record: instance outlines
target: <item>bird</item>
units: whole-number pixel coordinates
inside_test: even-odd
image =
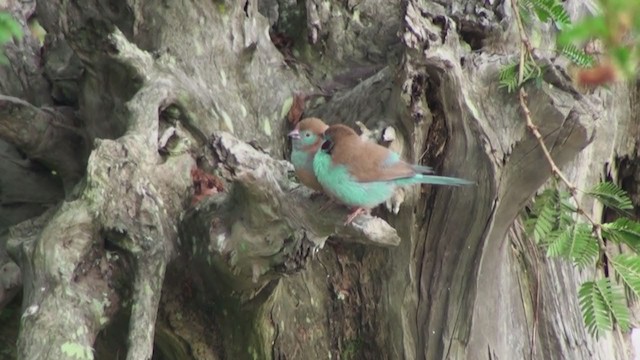
[[[298,122],[295,127],[288,135],[292,140],[292,146],[291,161],[294,166],[295,172],[299,180],[306,186],[318,192],[322,192],[322,187],[317,180],[313,170],[313,162],[314,156],[324,140],[323,133],[329,126],[319,118],[309,117]]]
[[[433,169],[427,166],[415,165],[403,161],[398,154],[376,143],[362,139],[354,130],[347,126],[340,124],[333,124],[325,130],[321,147],[316,153],[313,160],[313,169],[318,182],[329,196],[353,209],[345,222],[346,226],[361,213],[366,212],[389,199],[397,188],[417,184],[454,185],[469,185],[473,182],[458,178],[433,175]]]

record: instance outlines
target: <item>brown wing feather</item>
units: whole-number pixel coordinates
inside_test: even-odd
[[[363,161],[359,162],[360,166],[356,167],[352,173],[358,180],[363,182],[372,181],[385,181],[414,176],[416,173],[410,165],[403,161],[399,161],[393,164],[389,164],[385,163],[391,155],[391,151],[380,145],[369,141],[361,140],[361,154],[364,154]]]
[[[404,161],[400,161],[392,165],[385,164],[385,162],[390,156],[390,150],[375,143],[361,139],[352,129],[339,124],[330,126],[326,132],[327,136],[334,140],[334,146],[331,153],[334,164],[341,164],[347,166],[350,172],[357,180],[362,182],[379,181],[385,181],[408,177],[412,176],[416,174],[415,170],[408,164]]]

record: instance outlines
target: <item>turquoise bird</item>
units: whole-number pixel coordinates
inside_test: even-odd
[[[292,140],[292,146],[291,161],[294,166],[296,175],[305,186],[317,191],[322,191],[322,187],[317,180],[313,170],[313,160],[316,153],[324,140],[323,135],[324,131],[329,127],[321,120],[317,118],[306,118],[297,123],[296,127],[288,135]]]
[[[354,130],[344,125],[337,124],[329,127],[324,133],[324,141],[313,159],[313,168],[317,180],[325,192],[338,201],[355,209],[347,218],[345,225],[349,223],[361,213],[366,212],[389,199],[397,187],[419,184],[454,185],[467,185],[473,182],[457,178],[432,175],[433,171],[430,167],[410,164],[400,159],[399,155],[382,146],[370,141],[361,139]]]

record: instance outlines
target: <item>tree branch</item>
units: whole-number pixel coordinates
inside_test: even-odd
[[[369,245],[386,246],[398,246],[400,239],[395,230],[382,219],[374,217],[362,217],[362,221],[357,221],[352,225],[343,226],[343,221],[348,211],[345,207],[337,211],[338,205],[321,214],[318,211],[324,201],[309,201],[308,196],[310,192],[300,188],[296,189],[298,185],[289,180],[289,174],[292,170],[291,164],[285,161],[274,159],[267,155],[240,141],[228,133],[221,132],[214,134],[213,149],[221,162],[227,169],[232,169],[236,176],[237,181],[243,185],[245,192],[253,194],[254,198],[262,203],[262,207],[258,207],[253,204],[246,204],[247,211],[254,211],[257,207],[263,215],[255,215],[257,219],[266,215],[271,219],[282,219],[291,230],[304,229],[317,237],[326,237],[334,234],[348,241]]]
[[[594,220],[583,208],[580,200],[577,195],[577,188],[564,174],[558,167],[545,143],[542,135],[532,119],[531,112],[527,104],[528,94],[523,86],[524,74],[525,56],[532,57],[533,50],[523,25],[517,2],[517,0],[512,0],[511,3],[515,16],[520,36],[520,57],[518,74],[520,87],[518,95],[519,103],[521,109],[524,115],[527,128],[536,139],[551,169],[552,175],[560,179],[568,189],[576,204],[576,212],[584,217],[592,226],[598,240],[601,251],[608,255],[602,238],[600,222]]]
[[[67,190],[82,176],[82,167],[84,155],[84,141],[82,132],[73,126],[74,120],[70,112],[63,113],[60,109],[40,109],[20,99],[8,96],[0,95],[0,137],[22,150],[31,158],[40,161],[51,169],[57,171],[62,178]]]
[[[105,258],[93,258],[95,227],[86,200],[77,200],[65,204],[58,209],[46,213],[34,221],[27,221],[12,228],[9,248],[22,271],[25,284],[24,291],[24,304],[20,332],[18,340],[18,357],[28,359],[56,359],[67,358],[73,353],[90,357],[94,340],[98,331],[119,305],[113,288],[109,286],[102,271],[110,266]],[[53,326],[51,318],[55,318],[55,326]]]
[[[318,211],[328,199],[309,200],[311,191],[291,181],[292,165],[286,161],[274,159],[225,132],[216,132],[210,144],[218,171],[232,181],[227,192],[210,196],[186,213],[181,226],[180,235],[183,250],[193,258],[194,271],[215,274],[221,279],[215,281],[215,288],[204,290],[225,297],[231,292],[240,293],[246,300],[257,296],[268,283],[284,274],[301,270],[314,252],[321,248],[328,237],[334,234],[344,241],[377,246],[397,246],[400,242],[400,237],[390,225],[380,218],[364,216],[347,226],[342,225],[348,210],[337,205],[322,212]],[[223,291],[219,284],[226,284],[231,288]]]

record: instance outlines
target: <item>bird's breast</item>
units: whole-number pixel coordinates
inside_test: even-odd
[[[386,181],[368,182],[359,182],[350,174],[346,166],[333,164],[330,156],[324,153],[320,152],[315,155],[313,163],[314,171],[318,181],[322,186],[325,191],[344,204],[351,206],[355,206],[368,208],[372,208],[383,202],[391,196],[395,188],[395,183]]]
[[[294,166],[296,169],[301,168],[307,167],[308,165],[312,165],[308,161],[310,157],[306,152],[299,150],[294,149],[291,154],[291,161]],[[312,166],[309,166],[307,170],[312,170]]]

